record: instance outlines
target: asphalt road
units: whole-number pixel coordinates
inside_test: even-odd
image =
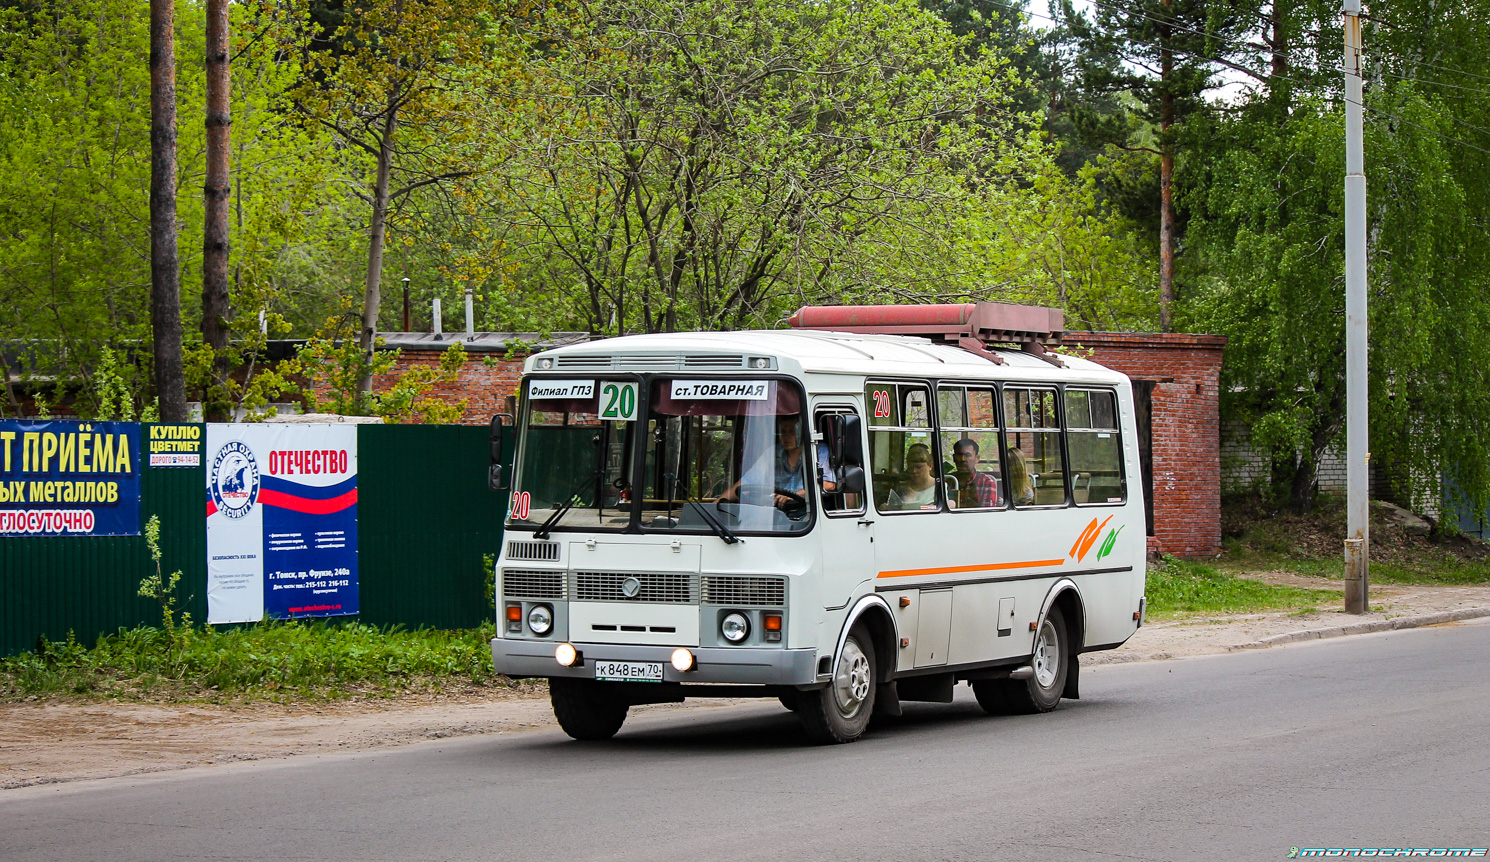
[[[987,718],[962,686],[954,705],[907,705],[907,715],[849,746],[807,747],[792,716],[774,703],[639,711],[609,744],[580,744],[554,730],[448,740],[377,752],[246,764],[0,792],[0,860],[354,859],[359,860],[961,860],[1026,859],[1281,860],[1295,846],[1490,847],[1490,624],[1467,624],[1351,638],[1226,656],[1087,669],[1082,678],[1083,698],[1044,716]]]

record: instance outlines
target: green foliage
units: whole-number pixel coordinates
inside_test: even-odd
[[[382,629],[356,623],[266,623],[233,629],[135,628],[105,636],[90,650],[70,638],[65,643],[44,643],[38,651],[0,660],[0,700],[71,693],[134,700],[255,700],[337,699],[360,694],[387,696],[413,690],[434,690],[453,685],[491,686],[504,683],[492,670],[489,648],[492,627],[459,631]]]
[[[348,315],[329,320],[325,330],[302,345],[293,368],[311,382],[301,390],[307,412],[327,412],[342,415],[379,416],[392,423],[415,422],[430,424],[457,423],[466,410],[468,399],[449,401],[430,395],[431,390],[441,385],[454,383],[467,359],[464,347],[458,340],[445,350],[436,366],[414,366],[396,377],[390,377],[400,355],[398,351],[377,349],[369,355],[351,337],[337,337],[334,326],[355,319]],[[379,393],[362,393],[359,384],[365,375],[385,378],[386,384]]]
[[[183,574],[179,569],[168,576],[164,575],[161,563],[162,553],[160,546],[160,517],[152,514],[145,525],[145,536],[148,550],[155,567],[155,573],[144,578],[141,582],[138,591],[139,596],[152,599],[160,604],[162,613],[162,625],[175,645],[178,640],[178,624],[177,617],[179,597],[176,591]],[[182,613],[179,622],[181,632],[189,632],[192,626],[190,613]]]
[[[449,424],[457,422],[464,414],[470,399],[465,398],[452,402],[428,395],[429,391],[439,385],[455,383],[467,357],[463,345],[457,341],[444,351],[437,366],[415,366],[406,371],[383,392],[376,396],[376,412],[389,423],[417,422],[427,424]]]
[[[1297,609],[1306,605],[1338,603],[1338,595],[1330,591],[1275,585],[1222,572],[1211,566],[1166,556],[1159,567],[1149,569],[1146,586],[1149,615],[1158,618],[1172,618],[1204,614],[1236,614]]]

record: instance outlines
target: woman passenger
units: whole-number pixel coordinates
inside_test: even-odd
[[[936,508],[936,483],[929,446],[923,443],[913,443],[906,451],[906,460],[907,478],[901,488],[891,491],[887,503],[890,509],[909,509]]]

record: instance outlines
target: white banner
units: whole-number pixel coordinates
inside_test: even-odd
[[[671,397],[676,400],[767,400],[771,393],[771,383],[767,381],[735,380],[713,380],[709,381],[687,380],[674,380],[672,384]]]

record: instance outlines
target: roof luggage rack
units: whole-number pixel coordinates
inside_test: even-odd
[[[1059,367],[1066,367],[1060,358],[1045,348],[1060,346],[1064,330],[1063,311],[1053,308],[990,302],[932,305],[815,306],[803,306],[786,321],[793,327],[799,329],[857,333],[913,335],[957,346],[998,364],[1003,364],[1003,357],[987,348],[997,344],[1015,344],[1024,352]]]

